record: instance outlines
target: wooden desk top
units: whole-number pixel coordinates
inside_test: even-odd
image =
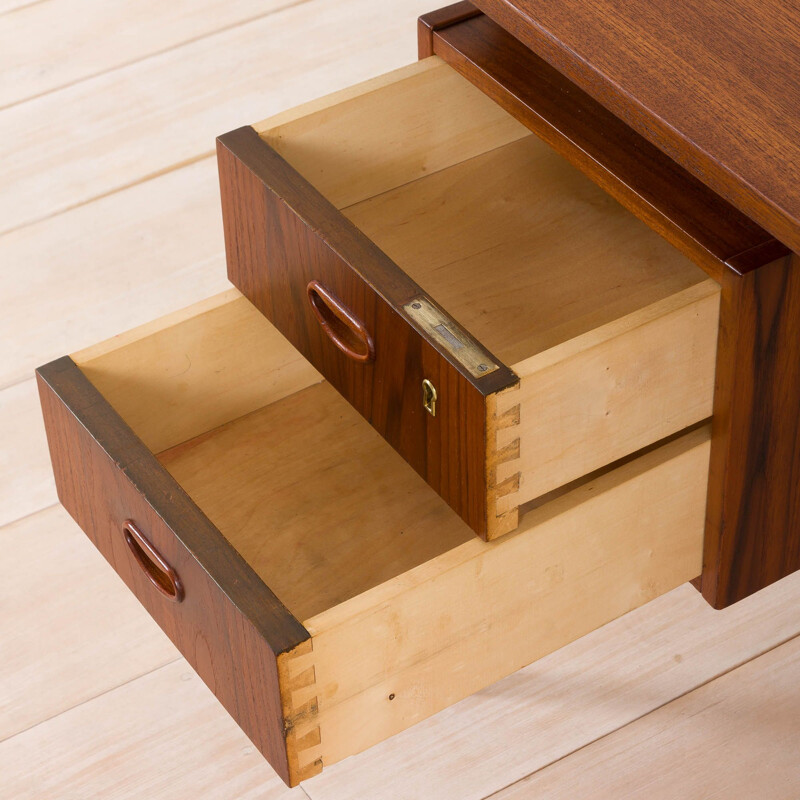
[[[790,247],[800,253],[800,3],[777,0],[512,0],[473,0],[476,5],[650,141]]]

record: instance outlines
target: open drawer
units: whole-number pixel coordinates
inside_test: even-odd
[[[401,70],[266,121],[219,137],[218,149],[229,278],[479,535],[489,540],[517,528],[520,506],[711,416],[720,289],[705,273],[601,190],[468,81],[435,56]]]
[[[483,542],[306,361],[246,299],[234,291],[39,369],[38,377],[53,466],[62,503],[283,778],[293,784],[393,734],[700,573],[709,435],[707,425],[697,427],[561,493],[546,503],[522,507],[518,531],[499,542]]]

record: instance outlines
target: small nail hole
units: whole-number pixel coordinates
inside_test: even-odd
[[[389,694],[388,698],[390,701],[396,698],[394,693],[390,693],[392,694]]]

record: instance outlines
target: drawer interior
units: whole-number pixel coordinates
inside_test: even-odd
[[[119,336],[107,352],[104,344],[72,356],[81,369],[218,528],[300,621],[412,568],[469,539],[470,531],[360,416],[353,410],[252,306],[235,291],[209,301],[203,309],[193,307],[188,317],[131,332],[129,343]]]
[[[456,516],[327,382],[319,382],[159,455],[159,459],[209,517],[299,620],[307,619],[468,541],[471,533]]]
[[[376,80],[254,125],[260,135],[501,361],[521,373],[525,359],[706,281],[705,273],[438,58],[432,57]]]
[[[517,388],[493,395],[487,407],[487,462],[490,517],[488,539],[516,528],[519,507],[633,452],[711,416],[719,309],[719,286],[698,267],[449,66],[435,56],[390,74],[254,125],[259,135],[362,231],[450,315],[520,379]]]
[[[497,542],[481,542],[444,502],[318,374],[248,301],[234,291],[73,356],[76,364],[253,569],[311,634],[311,640],[280,656],[281,694],[293,777],[304,777],[399,731],[700,573],[709,431],[702,426],[523,510],[519,531]]]

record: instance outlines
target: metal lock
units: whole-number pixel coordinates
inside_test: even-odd
[[[422,390],[423,406],[434,418],[436,414],[437,390],[429,379],[423,379],[422,384]]]

